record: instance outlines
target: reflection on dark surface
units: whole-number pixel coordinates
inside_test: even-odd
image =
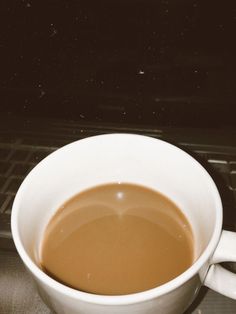
[[[148,123],[175,126],[233,126],[234,120],[230,111],[235,106],[236,74],[236,49],[234,37],[236,28],[236,1],[205,1],[189,0],[167,1],[122,0],[108,1],[55,1],[41,2],[23,1],[4,2],[0,11],[0,42],[1,66],[0,81],[1,111],[9,114],[19,114],[66,118],[78,120]]]

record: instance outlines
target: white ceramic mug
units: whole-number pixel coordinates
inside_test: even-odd
[[[149,314],[154,313],[173,314],[182,313],[196,297],[202,284],[229,297],[236,299],[236,275],[222,268],[218,263],[225,261],[236,261],[236,234],[228,231],[222,231],[222,206],[219,194],[213,181],[205,169],[192,157],[180,149],[163,141],[144,136],[128,134],[111,134],[97,136],[77,141],[58,150],[47,157],[36,166],[26,178],[22,184],[17,194],[13,205],[12,216],[12,233],[16,247],[23,261],[35,280],[40,294],[48,306],[58,313],[109,314],[128,313]],[[38,254],[43,232],[49,220],[61,204],[75,194],[89,187],[112,182],[125,182],[143,185],[159,191],[174,201],[184,213],[191,224],[194,236],[194,250],[196,259],[193,265],[178,277],[158,287],[140,293],[118,296],[107,296],[90,294],[72,289],[56,281],[43,272],[38,265]]]

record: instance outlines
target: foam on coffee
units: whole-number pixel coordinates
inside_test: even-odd
[[[50,221],[45,231],[42,242],[41,257],[41,267],[49,275],[60,282],[73,288],[91,293],[107,295],[117,295],[134,293],[154,288],[167,282],[184,272],[193,262],[193,237],[190,225],[186,218],[178,207],[168,198],[158,192],[142,186],[126,183],[116,184],[113,183],[94,187],[78,194],[64,203],[57,211]]]

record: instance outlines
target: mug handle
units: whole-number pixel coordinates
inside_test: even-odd
[[[204,285],[213,290],[221,294],[236,300],[236,275],[217,264],[223,262],[236,262],[236,233],[234,232],[223,230],[221,236],[220,240],[216,249],[210,261],[211,266],[210,267],[204,281]]]

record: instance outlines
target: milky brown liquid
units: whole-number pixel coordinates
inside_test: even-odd
[[[193,262],[193,240],[191,228],[185,217],[174,203],[161,194],[142,186],[130,184],[107,184],[90,189],[78,194],[61,206],[47,226],[42,244],[41,257],[41,265],[44,271],[56,280],[76,289],[91,293],[107,295],[117,295],[134,293],[156,287],[174,278],[186,270]]]

